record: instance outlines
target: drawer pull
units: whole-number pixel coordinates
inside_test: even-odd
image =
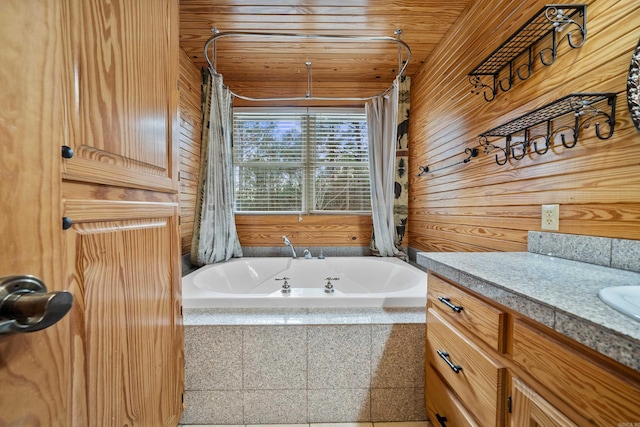
[[[446,305],[454,311],[458,313],[460,313],[463,309],[463,307],[461,306],[457,306],[453,304],[450,302],[450,298],[446,297],[443,297],[439,296],[438,299],[441,302]]]
[[[462,372],[462,367],[458,365],[455,365],[449,358],[449,354],[440,350],[437,350],[437,354],[443,359],[456,374],[460,373],[461,370]]]
[[[446,417],[442,416],[440,416],[437,412],[436,414],[436,418],[441,427],[447,427],[446,424],[447,420],[448,421]]]

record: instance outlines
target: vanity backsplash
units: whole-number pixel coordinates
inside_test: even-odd
[[[566,259],[637,272],[640,272],[640,240],[634,240],[567,234],[547,232],[529,231],[528,236],[528,252],[546,255]]]

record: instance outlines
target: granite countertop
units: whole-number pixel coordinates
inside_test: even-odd
[[[491,299],[549,327],[627,366],[640,371],[640,322],[615,310],[600,300],[598,293],[602,288],[627,285],[640,285],[640,273],[528,252],[439,253],[419,252],[416,257],[417,264]]]

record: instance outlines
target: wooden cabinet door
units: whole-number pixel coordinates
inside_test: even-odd
[[[513,381],[512,406],[512,427],[578,427],[574,423],[534,391],[515,377]]]
[[[38,0],[3,0],[0,16],[0,111],[0,209],[0,276],[19,275],[33,275],[39,277],[50,291],[66,289],[62,264],[60,189],[60,153],[63,142],[63,127],[64,113],[61,101],[62,62],[61,5],[58,1]],[[26,334],[0,335],[0,427],[70,426],[71,380],[70,314],[46,330]]]
[[[577,424],[600,426],[622,424],[628,420],[640,420],[640,385],[632,372],[630,376],[625,368],[621,368],[604,358],[598,359],[588,357],[587,349],[581,348],[579,344],[567,339],[557,338],[544,332],[544,328],[525,320],[516,319],[513,323],[513,360],[521,370],[544,386],[547,391],[559,399],[553,404],[558,407],[563,404],[574,407],[587,422]]]

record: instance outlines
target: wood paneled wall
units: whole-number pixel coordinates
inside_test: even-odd
[[[370,216],[364,215],[302,215],[300,221],[298,215],[267,215],[263,216],[249,215],[236,215],[236,224],[241,245],[253,247],[263,246],[282,246],[282,236],[287,235],[296,246],[369,246],[372,232],[372,220]]]
[[[541,204],[560,203],[560,233],[640,239],[640,136],[629,118],[626,97],[626,79],[632,51],[640,36],[640,2],[633,0],[591,0],[587,2],[587,21],[588,39],[580,49],[569,49],[565,38],[560,44],[558,59],[550,68],[536,62],[533,75],[527,81],[517,81],[509,92],[500,92],[494,101],[486,102],[481,95],[472,94],[467,73],[545,5],[545,1],[493,0],[490,5],[478,2],[466,11],[412,80],[410,131],[410,209],[408,225],[409,246],[423,251],[526,251],[528,230],[540,230]],[[462,159],[464,149],[478,146],[478,134],[573,92],[618,92],[615,134],[607,141],[598,140],[591,128],[584,130],[576,147],[569,149],[555,147],[544,156],[535,155],[500,166],[495,163],[493,154],[481,153],[468,164],[417,177],[418,167],[422,164],[437,168]],[[372,223],[367,217],[306,216],[299,222],[297,216],[238,216],[237,223],[241,244],[248,246],[278,246],[283,233],[294,237],[296,245],[317,245],[336,246],[367,245]],[[182,51],[180,61],[180,120],[182,253],[189,253],[193,222],[200,134],[200,71]],[[237,106],[250,104],[239,100]]]
[[[281,235],[288,235],[297,246],[369,246],[372,229],[372,222],[370,216],[354,215],[302,215],[300,222],[297,215],[237,215],[236,222],[240,241],[242,246],[277,246],[282,245]],[[190,253],[190,249],[193,230],[195,204],[200,156],[201,121],[201,71],[181,48],[180,53],[180,96],[179,101],[180,181],[181,225],[181,242],[183,255]],[[264,106],[264,103],[251,103],[237,99],[235,104],[245,106]],[[297,103],[280,103],[269,105],[294,105]],[[342,104],[346,106],[353,106],[352,102]],[[267,96],[265,91],[262,96]]]
[[[180,164],[180,188],[181,222],[180,229],[181,237],[182,255],[190,253],[190,249],[193,230],[198,173],[200,160],[201,132],[201,71],[191,60],[184,51],[180,48],[179,63],[179,126]]]
[[[500,92],[493,102],[486,102],[481,95],[472,94],[467,74],[532,16],[545,5],[546,1],[494,0],[475,3],[467,10],[412,80],[410,130],[410,181],[409,246],[424,251],[526,251],[528,230],[541,230],[541,204],[560,204],[560,233],[640,239],[640,134],[632,124],[627,107],[626,82],[632,52],[640,36],[640,3],[636,0],[587,0],[587,42],[578,50],[569,48],[566,39],[561,42],[557,61],[548,68],[537,61],[533,75],[526,81],[517,81],[509,92]],[[615,133],[609,140],[595,138],[593,126],[584,130],[578,144],[572,149],[560,148],[558,141],[545,156],[534,155],[499,166],[494,161],[494,153],[486,154],[482,151],[469,163],[417,177],[418,167],[423,164],[436,168],[464,159],[464,148],[477,147],[479,134],[573,92],[618,92]]]

